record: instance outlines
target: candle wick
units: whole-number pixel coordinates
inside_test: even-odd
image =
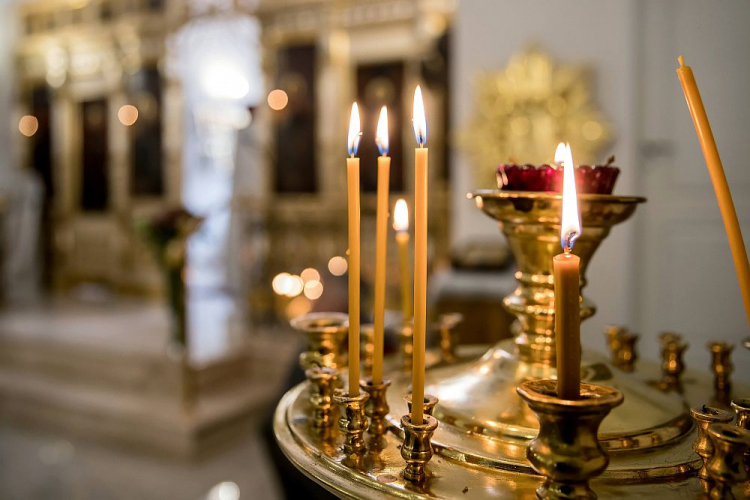
[[[684,59],[682,55],[679,55],[678,58],[678,62],[679,60],[680,67],[684,67]]]

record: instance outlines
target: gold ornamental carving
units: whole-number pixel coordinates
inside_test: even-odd
[[[459,144],[474,164],[476,185],[487,187],[495,184],[495,167],[501,163],[514,162],[535,164],[552,163],[556,145],[561,141],[569,142],[576,153],[575,161],[580,164],[601,163],[603,150],[614,138],[614,129],[594,102],[592,87],[592,71],[585,66],[560,64],[554,61],[538,47],[532,47],[512,58],[502,71],[481,73],[476,79],[474,108],[468,124],[459,134]]]

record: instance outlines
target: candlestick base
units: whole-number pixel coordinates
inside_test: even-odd
[[[423,424],[412,424],[410,413],[401,417],[401,426],[404,431],[404,442],[401,450],[401,454],[406,463],[403,473],[404,478],[411,482],[422,482],[426,477],[426,465],[432,457],[433,453],[431,443],[431,438],[438,426],[438,422],[433,416],[425,414],[423,417]]]
[[[391,384],[391,380],[384,380],[379,384],[373,384],[371,376],[360,381],[360,386],[369,396],[365,404],[365,413],[369,420],[369,427],[368,432],[375,436],[382,436],[387,430],[387,426],[386,417],[389,411],[386,395],[387,389]]]
[[[743,482],[747,479],[748,475],[743,463],[743,458],[750,446],[750,431],[727,424],[714,423],[709,426],[707,431],[712,443],[714,451],[707,465],[707,472],[714,485],[711,489],[710,496],[712,500],[722,500],[735,498],[732,494],[732,487],[736,484]]]
[[[692,408],[690,413],[697,425],[698,429],[698,434],[693,444],[693,450],[702,458],[702,465],[697,476],[702,480],[706,480],[710,479],[707,471],[707,463],[713,454],[714,450],[713,444],[708,434],[708,428],[711,424],[718,423],[727,423],[732,421],[734,417],[732,413],[724,410],[703,405],[702,407]]]
[[[306,378],[310,383],[310,391],[309,400],[313,409],[312,426],[316,428],[323,428],[330,427],[333,422],[331,418],[332,409],[334,409],[333,402],[333,394],[339,383],[338,374],[334,369],[326,367],[314,367],[305,371]]]
[[[343,341],[348,333],[348,318],[347,314],[329,312],[309,313],[295,318],[290,321],[291,326],[304,334],[308,340],[307,350],[300,355],[299,363],[303,370],[320,366],[336,369],[347,367],[346,358],[342,351]]]
[[[432,416],[434,411],[435,407],[439,401],[436,397],[431,395],[425,394],[423,400],[423,414]],[[407,405],[409,414],[411,414],[412,410],[412,394],[410,393],[403,397]]]
[[[517,390],[519,394],[527,403],[539,420],[540,428],[538,436],[529,443],[526,454],[534,469],[545,477],[545,481],[536,493],[538,499],[595,499],[596,495],[589,487],[588,483],[590,479],[599,475],[608,467],[609,459],[598,439],[598,430],[602,421],[612,409],[623,402],[623,395],[615,389],[589,384],[581,384],[581,398],[576,400],[564,400],[556,397],[556,380],[536,380],[522,383]]]
[[[367,393],[361,393],[356,396],[349,396],[349,392],[339,389],[334,392],[333,400],[341,407],[341,415],[339,419],[339,428],[344,437],[343,449],[348,458],[356,459],[356,456],[363,454],[366,448],[363,436],[368,427],[368,421],[365,414],[365,403],[369,397]]]

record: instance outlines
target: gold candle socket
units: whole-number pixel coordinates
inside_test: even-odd
[[[590,488],[588,483],[590,479],[599,475],[606,469],[609,459],[598,439],[598,430],[601,423],[611,410],[623,402],[623,394],[612,388],[584,383],[580,385],[580,399],[564,400],[557,397],[557,380],[543,379],[523,382],[517,389],[518,394],[523,398],[538,418],[540,426],[538,435],[528,445],[526,456],[535,470],[545,477],[545,482],[535,491],[538,499],[595,499],[596,495]]]
[[[369,396],[365,404],[365,413],[369,420],[369,433],[378,436],[384,435],[387,429],[386,417],[389,411],[386,395],[387,390],[391,383],[391,380],[383,380],[381,384],[373,384],[371,376],[359,382],[361,389],[366,392]]]
[[[721,500],[734,498],[731,492],[734,485],[743,482],[747,479],[747,472],[743,463],[744,455],[750,447],[750,431],[727,424],[711,424],[708,428],[708,433],[714,448],[714,452],[707,465],[707,471],[710,478],[715,483],[710,492],[711,500]]]
[[[662,379],[658,386],[665,391],[682,391],[681,376],[685,368],[683,357],[685,351],[690,345],[682,341],[679,336],[672,334],[664,334],[659,338],[662,342],[661,347],[662,367]]]
[[[456,350],[459,344],[458,337],[455,327],[463,321],[463,315],[459,313],[448,313],[440,316],[439,320],[441,359],[447,363],[454,363],[458,361]]]
[[[293,328],[305,334],[308,340],[307,350],[300,355],[300,365],[304,370],[318,366],[324,366],[336,369],[342,368],[346,366],[345,358],[341,355],[343,341],[346,337],[348,332],[348,316],[342,313],[324,312],[306,314],[292,319],[290,323]]]
[[[403,415],[401,419],[401,425],[404,431],[404,442],[401,448],[401,456],[405,460],[406,464],[403,474],[405,479],[411,482],[422,482],[426,477],[426,465],[432,457],[433,453],[431,445],[431,438],[438,426],[438,421],[432,416],[425,413],[423,417],[423,423],[419,425],[411,423],[411,414]]]
[[[717,401],[723,404],[728,404],[731,392],[731,384],[730,375],[733,370],[733,366],[731,362],[731,353],[735,346],[724,342],[710,342],[707,346],[710,350],[712,359],[711,364],[711,368],[714,375],[714,381],[715,397]]]
[[[747,430],[750,430],[750,398],[743,399],[736,399],[731,402],[731,406],[734,410],[736,414],[736,420],[735,425],[740,428]],[[746,467],[750,468],[750,449],[745,454],[745,463]]]
[[[616,354],[614,361],[615,366],[626,372],[633,372],[635,368],[635,362],[637,359],[636,343],[639,339],[639,335],[635,333],[625,332],[621,332],[618,338],[619,347]]]
[[[365,404],[369,396],[365,391],[356,396],[349,396],[348,392],[338,388],[334,393],[333,399],[335,403],[339,405],[341,409],[341,414],[339,420],[339,427],[344,437],[343,449],[345,454],[349,457],[360,455],[365,451],[365,442],[363,436],[368,427],[368,422],[365,413]]]
[[[628,331],[625,327],[617,325],[609,325],[605,327],[605,332],[607,347],[612,359],[612,363],[616,364],[617,359],[620,348],[620,336]]]
[[[331,426],[332,422],[331,418],[331,414],[333,407],[333,395],[338,383],[338,374],[336,370],[328,367],[316,367],[305,370],[306,379],[310,382],[310,391],[309,400],[313,410],[312,419],[312,425],[316,428],[323,428]]]
[[[423,401],[423,413],[426,415],[432,415],[435,407],[439,401],[437,397],[430,395],[425,394]],[[412,394],[410,393],[403,397],[407,404],[409,413],[411,414],[412,408]]]
[[[716,423],[728,423],[732,421],[734,417],[732,413],[724,410],[703,405],[702,407],[691,409],[690,413],[697,425],[698,429],[698,435],[693,444],[693,449],[702,459],[702,465],[698,475],[702,480],[708,480],[707,464],[714,451],[712,442],[707,432],[709,425]]]

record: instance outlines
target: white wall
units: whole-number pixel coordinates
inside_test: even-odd
[[[0,153],[0,172],[6,171],[12,167],[14,157],[11,153],[15,151],[14,140],[14,131],[17,135],[17,117],[15,113],[13,98],[14,62],[13,56],[16,28],[15,2],[10,0],[0,0]]]
[[[585,63],[595,68],[595,93],[598,104],[617,129],[617,142],[610,148],[623,172],[615,192],[649,196],[649,201],[629,223],[616,227],[595,256],[588,273],[587,295],[600,307],[597,315],[583,324],[583,342],[588,347],[603,350],[603,325],[622,322],[642,334],[639,352],[643,358],[657,358],[657,332],[668,329],[683,333],[691,345],[686,357],[690,368],[707,370],[710,359],[705,345],[708,340],[728,340],[738,344],[743,337],[750,336],[724,231],[713,191],[675,72],[677,55],[682,52],[696,73],[727,172],[747,242],[750,238],[750,170],[745,163],[750,156],[748,133],[750,126],[750,29],[750,2],[735,0],[707,3],[699,0],[650,2],[642,0],[589,0],[573,2],[538,0],[519,2],[500,0],[465,0],[460,3],[455,26],[453,79],[455,127],[465,124],[473,106],[473,80],[478,71],[502,69],[511,57],[530,43],[538,43],[561,63]],[[475,187],[469,160],[457,150],[454,160],[454,243],[476,235],[499,234],[494,222],[482,215],[464,195]],[[740,347],[734,351],[735,379],[750,382],[750,353]]]

